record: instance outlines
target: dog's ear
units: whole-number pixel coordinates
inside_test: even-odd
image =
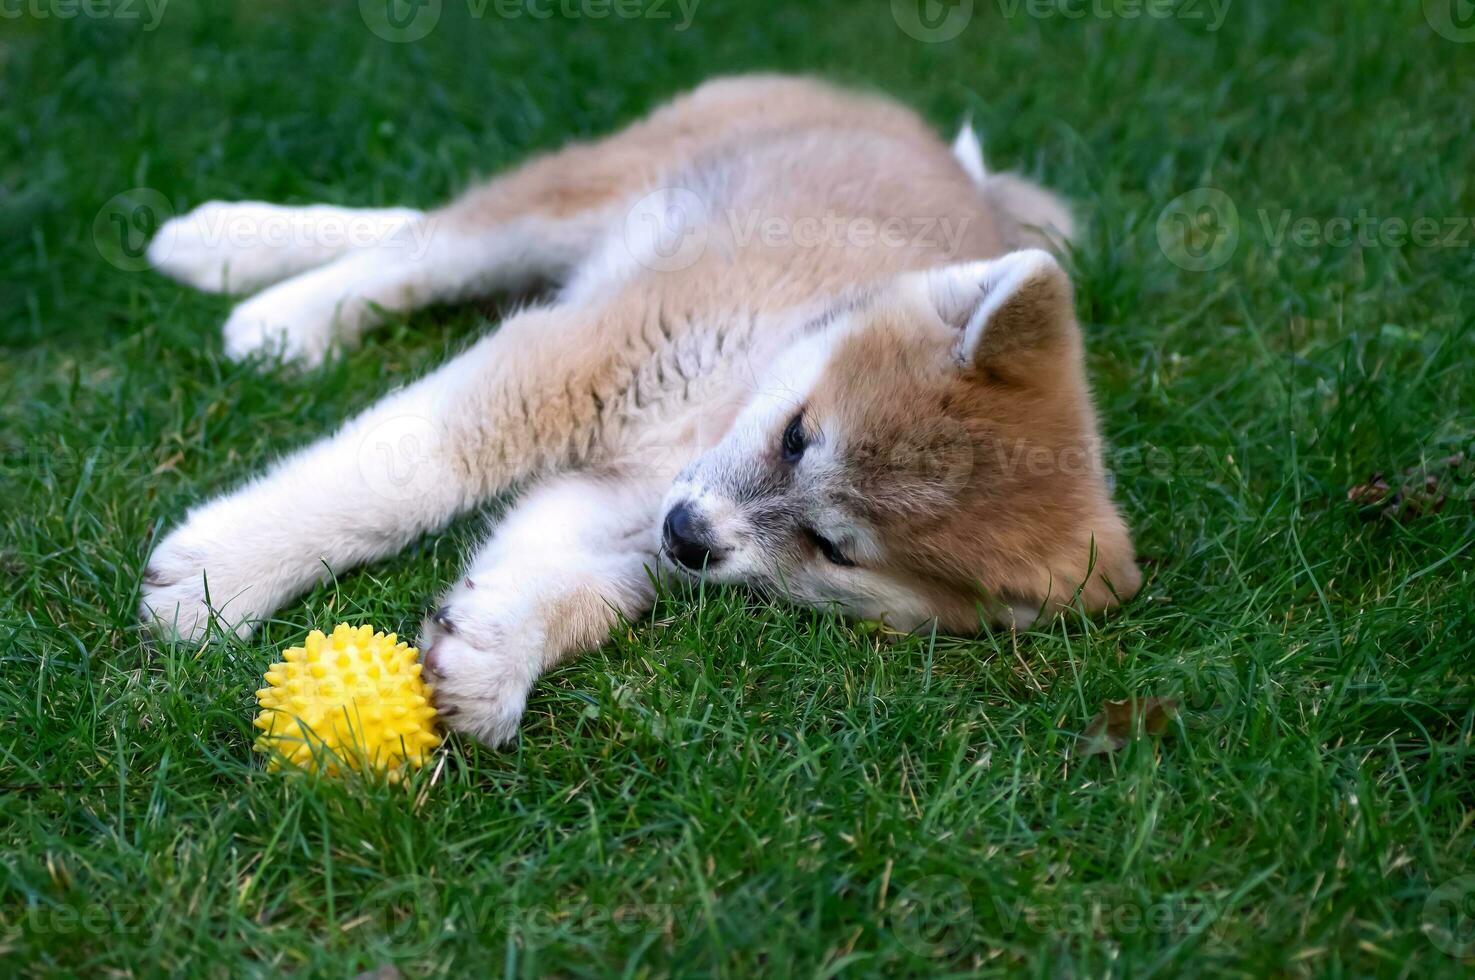
[[[1072,288],[1068,276],[1052,255],[1040,249],[1016,251],[994,260],[953,265],[924,272],[926,295],[941,319],[959,332],[955,352],[960,363],[987,370],[996,369],[1025,355],[1057,353],[1075,334]]]

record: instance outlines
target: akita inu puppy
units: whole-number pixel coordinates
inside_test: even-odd
[[[390,395],[331,436],[280,460],[261,477],[197,508],[155,548],[144,578],[143,617],[162,633],[199,638],[213,616],[243,635],[261,618],[332,573],[391,554],[422,534],[512,487],[522,492],[419,637],[438,703],[452,726],[495,744],[513,736],[535,678],[554,664],[603,642],[619,616],[636,618],[653,603],[652,570],[758,586],[803,602],[911,629],[933,621],[949,631],[976,631],[984,620],[1020,623],[1073,604],[1096,611],[1134,594],[1140,581],[1128,532],[1109,495],[1068,278],[1043,245],[1072,231],[1068,210],[1051,194],[1015,176],[986,174],[978,142],[967,127],[950,150],[917,115],[892,102],[803,79],[766,76],[713,80],[611,137],[537,158],[437,211],[286,208],[254,203],[208,204],[163,226],[149,253],[160,271],[205,290],[263,290],[237,306],[223,328],[228,356],[279,353],[310,366],[393,312],[551,283],[548,302],[521,311],[442,368]]]

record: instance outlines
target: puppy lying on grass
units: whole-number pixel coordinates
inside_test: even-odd
[[[160,271],[205,290],[260,291],[237,306],[224,327],[228,355],[280,354],[310,367],[393,312],[552,283],[547,302],[518,313],[442,368],[398,390],[330,436],[279,461],[259,478],[197,508],[158,545],[147,567],[142,615],[159,633],[198,638],[213,617],[240,633],[334,571],[383,557],[510,487],[522,494],[428,623],[419,642],[449,724],[495,745],[514,735],[531,686],[544,669],[603,642],[618,616],[638,617],[654,600],[651,570],[761,587],[802,602],[911,629],[930,622],[965,633],[987,621],[1023,623],[1073,604],[1096,611],[1132,595],[1140,583],[1129,535],[1107,491],[1068,278],[1043,245],[1070,232],[1070,214],[1053,195],[1017,177],[987,174],[977,140],[966,126],[951,150],[912,112],[892,102],[797,78],[754,76],[711,81],[611,137],[539,157],[433,212],[211,203],[165,225],[149,251]]]

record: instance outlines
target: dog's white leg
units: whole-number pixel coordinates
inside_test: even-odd
[[[409,226],[424,219],[423,212],[407,208],[357,209],[323,205],[296,207],[256,202],[226,202],[214,201],[166,222],[149,245],[148,259],[160,273],[204,291],[249,293],[325,264],[350,252],[385,244],[413,247],[414,234],[401,237]]]
[[[564,310],[527,310],[444,367],[388,397],[344,425],[339,432],[285,458],[262,477],[191,512],[186,521],[159,544],[148,565],[143,592],[143,616],[158,629],[194,639],[203,633],[213,610],[242,635],[288,599],[334,573],[395,552],[413,538],[531,474],[577,463],[589,440],[575,435],[595,425],[592,397],[568,404],[563,382],[589,389],[590,382],[567,352],[587,345],[603,324]],[[590,357],[584,372],[593,378],[603,362]]]
[[[435,685],[436,701],[451,726],[495,746],[514,737],[530,688],[541,673],[563,659],[603,643],[620,615],[633,619],[649,608],[655,594],[648,569],[655,569],[659,542],[659,507],[669,479],[650,472],[640,476],[579,474],[557,478],[534,489],[517,504],[472,562],[466,575],[424,627],[421,640],[425,664]]]
[[[429,215],[404,227],[388,240],[271,287],[237,306],[224,326],[225,352],[237,360],[258,353],[277,354],[307,365],[318,364],[335,344],[350,344],[387,314],[407,312],[436,303],[453,302],[491,293],[528,288],[542,281],[560,278],[587,253],[605,224],[593,214],[570,219],[527,217],[481,229]]]
[[[203,635],[212,612],[243,637],[285,601],[335,572],[396,551],[422,531],[439,525],[474,503],[479,489],[460,454],[466,399],[462,393],[475,378],[486,346],[474,349],[422,380],[390,396],[327,437],[282,460],[263,476],[190,512],[185,522],[162,540],[149,560],[144,579],[141,616],[157,631],[190,639]]]

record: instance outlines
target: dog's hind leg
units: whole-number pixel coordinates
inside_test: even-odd
[[[458,302],[495,293],[524,291],[561,278],[587,254],[606,228],[607,217],[598,212],[562,217],[529,214],[483,223],[460,221],[443,213],[431,213],[405,226],[400,232],[369,248],[355,251],[271,287],[238,305],[223,326],[225,353],[235,360],[258,354],[276,354],[309,367],[318,363],[336,346],[350,346],[388,315],[410,312],[433,304]]]
[[[224,326],[225,352],[234,359],[272,352],[306,365],[319,363],[334,346],[349,346],[387,315],[503,292],[523,291],[566,280],[622,214],[621,207],[649,176],[658,159],[652,151],[637,155],[646,166],[632,166],[628,155],[604,153],[589,145],[577,145],[533,161],[474,190],[447,207],[413,219],[370,247],[354,250],[267,289],[237,306]]]
[[[295,207],[256,202],[229,202],[213,201],[166,222],[150,244],[147,255],[155,270],[202,291],[248,294],[330,262],[350,252],[375,247],[385,243],[414,246],[416,225],[425,217],[422,212],[410,208],[362,209],[322,205]]]
[[[350,345],[388,314],[405,313],[429,305],[567,282],[613,228],[618,229],[644,194],[723,132],[724,119],[694,116],[696,109],[668,110],[598,142],[573,144],[535,159],[474,188],[445,207],[416,217],[369,247],[350,250],[331,261],[271,287],[239,305],[224,326],[226,355],[236,358],[274,352],[308,365],[319,362],[334,345]]]

